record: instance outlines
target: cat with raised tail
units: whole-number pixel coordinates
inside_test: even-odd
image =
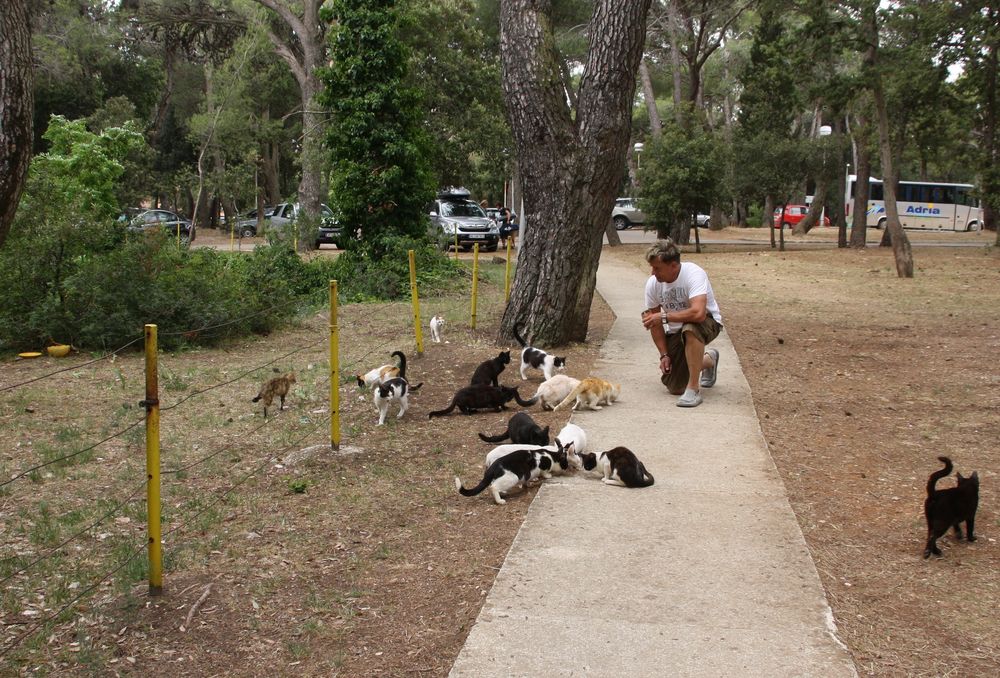
[[[378,425],[384,424],[391,402],[398,402],[399,406],[398,418],[402,418],[408,408],[408,394],[417,392],[422,385],[422,381],[412,388],[403,376],[399,376],[380,383],[374,390],[373,399],[379,413]]]
[[[551,457],[545,452],[523,449],[507,454],[490,464],[479,484],[473,488],[467,489],[463,486],[460,478],[456,476],[454,480],[456,488],[462,496],[474,496],[489,488],[496,504],[501,505],[507,502],[500,496],[518,486],[527,487],[528,482],[536,479],[544,472],[548,472],[552,463]]]
[[[491,409],[498,412],[506,408],[506,404],[513,400],[522,406],[530,406],[532,402],[521,399],[516,388],[486,384],[476,384],[462,388],[457,391],[448,407],[442,410],[430,412],[428,416],[432,418],[449,414],[457,407],[460,411],[467,415],[481,409]]]
[[[278,397],[280,402],[279,406],[279,410],[283,410],[285,399],[291,388],[292,384],[296,383],[296,376],[294,372],[288,373],[268,380],[261,388],[258,393],[252,400],[253,404],[263,400],[264,406],[263,410],[264,418],[267,419],[267,409],[272,403],[274,398]]]
[[[445,318],[439,314],[437,314],[430,319],[429,323],[429,327],[433,343],[441,343],[441,330],[446,322]]]
[[[543,410],[551,410],[564,400],[569,393],[580,384],[580,380],[564,374],[556,374],[551,377],[540,384],[531,400],[533,401],[540,401]]]
[[[573,404],[572,409],[577,410],[583,409],[600,410],[603,405],[609,405],[617,400],[620,394],[620,384],[612,383],[596,377],[589,377],[582,380],[553,411],[557,411]]]
[[[520,373],[523,380],[527,380],[526,372],[529,367],[542,370],[546,381],[551,379],[555,370],[561,370],[565,369],[566,358],[549,354],[543,350],[530,346],[520,335],[515,324],[514,331],[514,336],[522,347]]]
[[[926,560],[931,554],[943,555],[935,541],[953,527],[956,539],[961,540],[963,535],[960,523],[966,522],[966,540],[973,543],[976,539],[974,532],[975,516],[978,505],[979,478],[977,471],[968,477],[963,477],[961,473],[957,473],[957,486],[939,490],[935,486],[940,479],[949,475],[953,469],[952,461],[948,457],[942,456],[937,459],[943,463],[944,467],[930,475],[927,484],[927,497],[924,505],[924,509],[927,526],[927,539],[923,556]]]
[[[527,412],[518,412],[513,415],[508,422],[507,428],[502,434],[490,436],[480,432],[478,437],[485,442],[498,443],[509,438],[513,444],[519,444],[547,445],[549,441],[549,426],[541,428]]]
[[[617,447],[599,455],[599,462],[601,466],[603,475],[602,482],[632,488],[638,488],[652,486],[655,479],[648,472],[643,464],[632,451],[624,447]]]
[[[399,365],[387,364],[371,370],[363,375],[355,375],[357,382],[359,388],[372,387],[377,386],[390,379],[401,376],[405,379],[406,359],[405,354],[399,350],[392,352],[391,357],[399,357]]]

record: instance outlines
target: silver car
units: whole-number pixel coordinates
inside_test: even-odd
[[[634,225],[641,225],[645,223],[645,216],[641,210],[637,206],[635,199],[631,198],[617,198],[612,213],[612,219],[617,230],[624,230],[630,228]]]

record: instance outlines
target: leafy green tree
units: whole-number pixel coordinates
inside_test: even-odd
[[[687,131],[674,121],[667,121],[663,127],[661,136],[653,139],[644,151],[643,164],[639,172],[640,182],[640,203],[650,223],[656,226],[659,237],[670,237],[680,243],[686,243],[691,224],[696,214],[707,213],[722,188],[722,179],[724,172],[724,156],[721,146],[715,137],[697,127]]]
[[[383,241],[390,235],[420,236],[426,232],[425,206],[433,196],[434,184],[426,158],[427,144],[422,125],[421,94],[405,84],[409,55],[400,38],[400,31],[404,29],[403,16],[396,0],[334,0],[325,15],[336,22],[331,35],[331,66],[320,71],[324,87],[320,100],[334,114],[327,139],[333,155],[331,179],[332,206],[348,229],[360,229],[364,249],[377,260],[387,251]]]

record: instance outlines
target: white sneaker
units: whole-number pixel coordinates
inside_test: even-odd
[[[687,408],[696,407],[703,402],[700,392],[688,388],[681,397],[677,400],[676,405],[679,407],[685,407]]]

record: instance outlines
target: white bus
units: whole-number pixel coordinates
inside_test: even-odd
[[[896,190],[897,207],[902,227],[908,229],[963,231],[978,231],[982,226],[983,217],[978,199],[973,196],[974,185],[937,182],[899,181]],[[870,194],[867,206],[866,226],[883,229],[887,218],[883,197],[883,184],[881,180],[872,178],[870,182]],[[849,221],[854,212],[854,199],[856,175],[849,175],[847,183],[846,212]]]

